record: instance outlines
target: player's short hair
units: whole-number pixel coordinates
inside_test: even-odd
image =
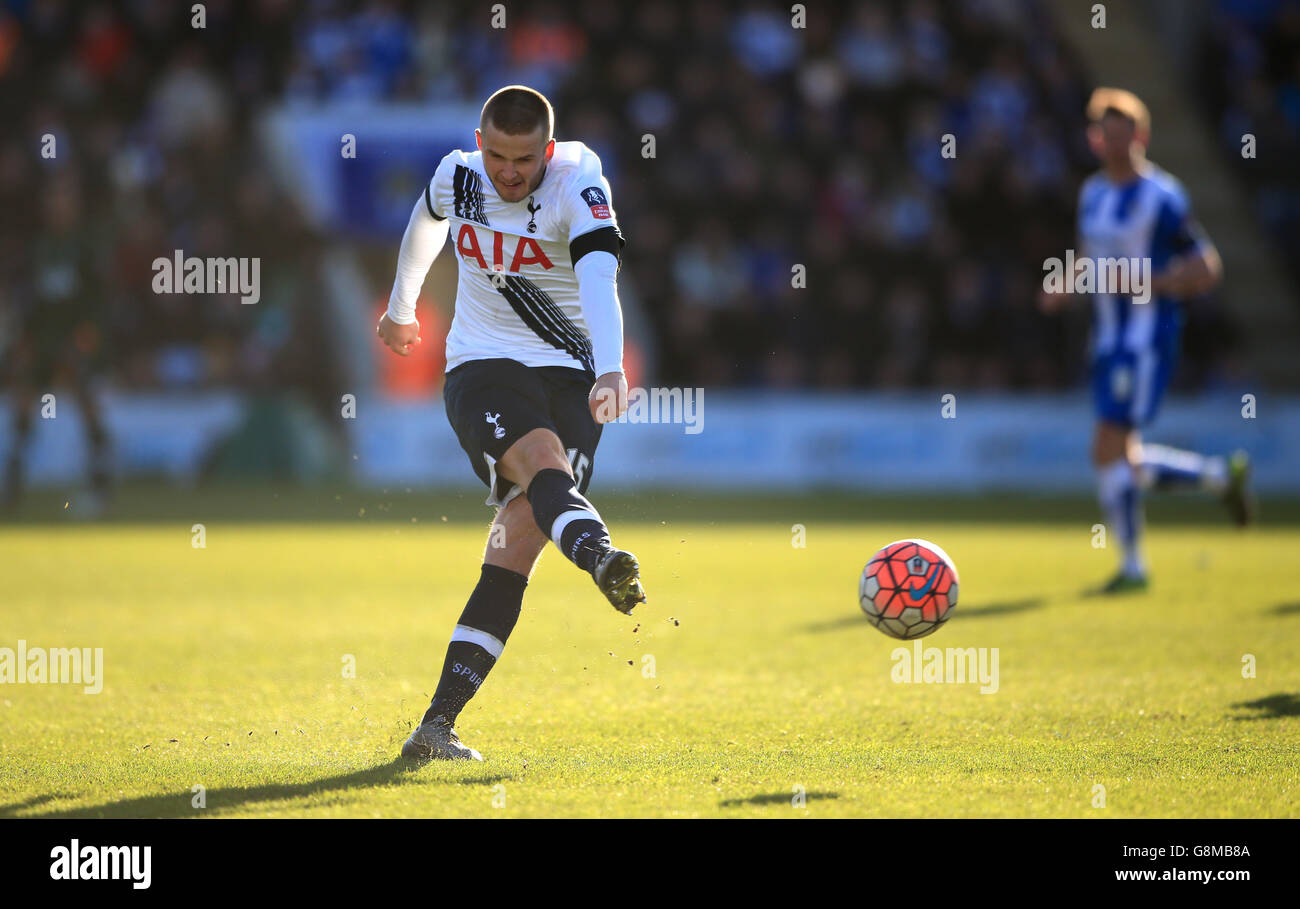
[[[1087,117],[1092,122],[1100,122],[1106,114],[1113,113],[1123,116],[1132,121],[1139,132],[1150,134],[1150,116],[1146,105],[1133,93],[1123,89],[1107,87],[1099,87],[1092,93],[1087,108]]]
[[[483,107],[480,120],[480,130],[490,123],[497,129],[508,135],[527,135],[542,127],[545,140],[551,139],[554,131],[554,112],[550,103],[540,92],[522,85],[511,85],[499,89],[489,97]]]

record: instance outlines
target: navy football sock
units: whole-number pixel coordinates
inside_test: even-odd
[[[600,557],[611,548],[609,533],[593,505],[577,491],[573,477],[560,469],[543,469],[535,475],[527,490],[527,496],[538,526],[555,544],[565,556],[585,571],[592,571]]]
[[[470,597],[451,638],[439,683],[430,706],[424,715],[422,722],[428,722],[439,716],[445,716],[453,724],[460,712],[477,691],[502,652],[505,643],[519,618],[527,577],[498,566],[483,564],[479,582]]]

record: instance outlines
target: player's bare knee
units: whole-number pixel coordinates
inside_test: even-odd
[[[517,542],[499,549],[489,546],[484,558],[484,563],[511,571],[529,578],[541,553],[541,548],[521,545]]]
[[[502,475],[526,489],[537,472],[544,469],[558,469],[571,472],[562,444],[553,431],[539,428],[524,435],[509,448],[501,459],[500,468]]]
[[[1100,468],[1119,460],[1131,457],[1130,430],[1124,427],[1108,423],[1102,423],[1098,425],[1093,444],[1093,461],[1095,466]]]
[[[537,528],[537,522],[533,517],[533,508],[529,504],[527,495],[517,495],[502,509],[502,518],[508,533],[517,538],[533,537],[545,542],[547,537]]]
[[[1125,437],[1123,442],[1124,446],[1124,453],[1130,463],[1135,467],[1139,466],[1142,462],[1142,444],[1140,434],[1136,431],[1130,431]]]
[[[1100,432],[1094,437],[1091,454],[1093,465],[1098,468],[1104,467],[1111,460],[1107,455],[1107,447]]]
[[[539,551],[545,545],[547,538],[537,525],[530,505],[525,496],[521,495],[511,501],[503,511],[504,525],[508,536],[513,539],[534,544]]]
[[[529,505],[525,497],[520,495],[510,501],[498,514],[490,530],[485,562],[529,576],[548,540],[537,527]]]

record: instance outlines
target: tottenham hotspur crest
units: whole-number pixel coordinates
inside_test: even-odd
[[[485,412],[485,416],[486,422],[494,426],[493,435],[498,440],[504,438],[506,431],[504,427],[499,424],[500,413],[494,415],[489,412]]]
[[[535,203],[534,197],[530,197],[529,202],[527,207],[530,213],[530,220],[527,225],[527,231],[534,234],[537,230],[537,226],[535,220],[536,213],[541,207],[540,203]]]

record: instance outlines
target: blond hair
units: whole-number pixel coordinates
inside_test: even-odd
[[[1087,117],[1092,122],[1100,122],[1106,113],[1113,111],[1133,121],[1138,131],[1145,134],[1150,133],[1150,114],[1145,104],[1133,93],[1123,89],[1108,87],[1100,87],[1093,92],[1087,105]]]

